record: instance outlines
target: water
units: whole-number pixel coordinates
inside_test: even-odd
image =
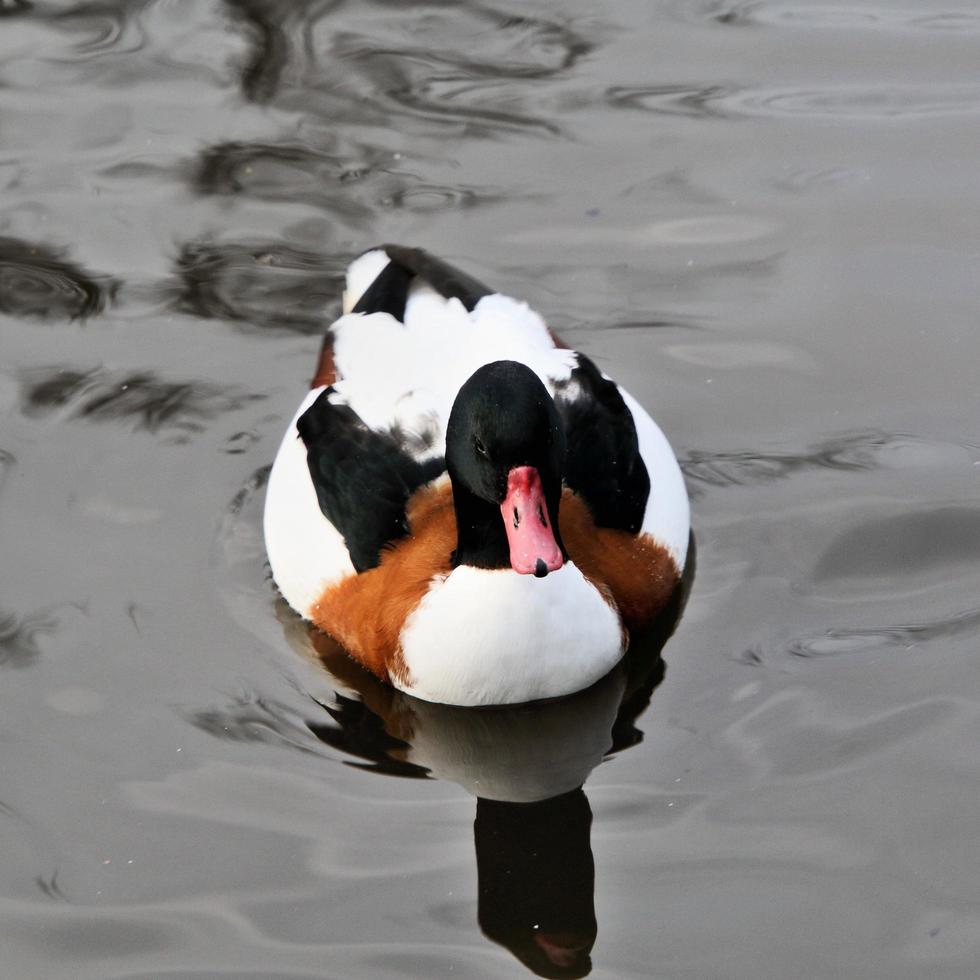
[[[0,976],[13,979],[466,976],[582,975],[665,978],[969,978],[980,960],[978,593],[980,562],[977,287],[980,15],[972,3],[836,0],[481,4],[150,0],[92,3],[0,2],[0,743]],[[650,408],[682,456],[693,498],[699,567],[683,619],[664,649],[666,678],[653,658],[566,707],[477,719],[408,703],[353,676],[329,649],[318,667],[309,638],[277,604],[263,565],[259,520],[264,472],[313,367],[322,321],[336,312],[339,276],[350,255],[380,240],[424,245],[532,304]]]

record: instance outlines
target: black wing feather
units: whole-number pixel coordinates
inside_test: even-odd
[[[412,271],[393,261],[384,268],[358,300],[351,312],[367,314],[381,312],[388,313],[400,322],[404,322],[405,309],[410,285],[413,277]]]
[[[331,388],[327,388],[297,422],[298,432],[306,447],[309,470],[321,510],[343,536],[356,572],[361,572],[377,566],[384,546],[405,536],[409,530],[406,515],[406,504],[411,494],[445,470],[442,457],[419,463],[403,449],[392,433],[370,429],[348,405],[330,403]]]
[[[565,431],[567,447],[566,452],[565,483],[584,499],[597,526],[639,533],[651,487],[648,471],[640,453],[634,420],[616,384],[604,377],[593,362],[583,354],[577,353],[578,366],[572,370],[569,380],[556,385],[555,400]]]
[[[457,298],[470,313],[482,297],[489,295],[493,292],[479,281],[422,249],[389,244],[380,247],[388,256],[390,261],[362,295],[351,312],[368,314],[379,312],[389,313],[400,322],[404,322],[405,308],[412,279],[417,277],[428,283],[446,299]]]
[[[479,281],[442,260],[422,249],[389,244],[382,247],[391,260],[391,264],[400,267],[428,283],[441,295],[447,299],[457,298],[468,311],[472,311],[478,301],[484,296],[491,295],[493,291]]]

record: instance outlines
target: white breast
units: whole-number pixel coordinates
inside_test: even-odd
[[[609,672],[625,652],[619,616],[572,562],[541,579],[507,570],[488,570],[462,566],[435,582],[406,622],[402,632],[402,650],[409,677],[407,684],[393,679],[398,688],[424,700],[468,706],[516,703],[561,696],[586,688]]]

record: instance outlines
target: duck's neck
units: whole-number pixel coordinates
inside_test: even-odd
[[[510,547],[499,504],[488,502],[476,496],[458,481],[452,481],[454,505],[457,529],[457,545],[452,557],[452,567],[463,565],[486,569],[502,569],[511,568]],[[564,558],[568,558],[560,533],[558,516],[561,492],[560,485],[555,491],[545,493],[548,513],[556,542]]]
[[[509,545],[499,506],[480,499],[458,483],[453,482],[453,496],[457,529],[457,543],[452,559],[453,568],[463,565],[487,569],[501,569],[511,567]]]

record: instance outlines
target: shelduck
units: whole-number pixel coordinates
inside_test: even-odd
[[[650,625],[674,593],[684,569],[690,532],[688,499],[679,466],[663,433],[639,404],[583,354],[565,348],[528,305],[492,290],[421,249],[388,245],[364,253],[348,267],[342,316],[328,329],[314,381],[285,434],[269,477],[264,516],[265,544],[275,582],[291,608],[339,641],[353,659],[398,689],[425,700],[467,706],[519,703],[576,693],[600,679],[622,658],[632,634]]]

